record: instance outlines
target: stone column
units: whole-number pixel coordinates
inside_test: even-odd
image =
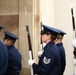
[[[28,50],[29,52],[28,43],[27,34],[26,30],[26,26],[27,24],[25,23],[28,23],[29,27],[30,35],[32,35],[32,27],[31,29],[32,25],[32,1],[30,0],[19,0],[19,49],[22,55],[22,66],[21,75],[30,75],[30,68],[28,64],[29,57],[29,53]],[[26,17],[25,13],[26,15],[25,8],[27,12],[27,16]],[[32,38],[31,37],[31,39],[32,39]]]
[[[37,54],[40,49],[40,0],[33,0],[33,48],[34,58],[37,63],[38,60],[38,55]]]
[[[54,0],[40,0],[41,5],[40,3],[41,8],[40,6],[41,10],[41,12],[40,10],[42,17],[41,15],[42,19],[42,23],[50,26],[54,26]]]

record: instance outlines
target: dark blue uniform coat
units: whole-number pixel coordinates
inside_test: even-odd
[[[21,65],[21,55],[15,47],[16,46],[12,45],[7,47],[8,49],[8,57],[9,55],[8,60],[8,66],[6,75],[20,75]]]
[[[59,49],[60,54],[60,58],[61,66],[60,75],[63,75],[65,69],[66,63],[66,59],[65,50],[63,46],[63,43],[58,43],[57,46]]]
[[[0,75],[5,75],[6,73],[8,62],[8,54],[6,46],[0,41]]]
[[[59,75],[60,73],[60,55],[59,51],[57,47],[52,40],[51,42],[50,42],[44,47],[44,51],[41,57],[40,57],[38,65],[34,63],[33,66],[34,73],[38,75]]]

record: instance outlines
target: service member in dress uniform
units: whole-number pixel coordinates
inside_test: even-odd
[[[1,40],[0,41],[0,75],[5,75],[6,73],[8,62],[8,55],[7,48]],[[0,26],[0,31],[1,33],[1,29],[5,28],[2,26]],[[1,35],[0,34],[0,36],[1,36]]]
[[[56,38],[55,42],[58,48],[60,53],[60,57],[61,65],[60,75],[63,75],[65,70],[66,64],[66,58],[65,49],[62,42],[64,35],[65,34],[67,34],[65,32],[59,29],[57,30],[60,31],[60,34],[57,35],[57,40]]]
[[[58,47],[55,45],[54,40],[56,39],[57,35],[57,33],[61,33],[59,31],[55,30],[56,29],[45,25],[42,25],[44,29],[41,33],[42,41],[42,42],[46,43],[46,46],[44,47],[44,51],[40,58],[39,57],[39,61],[37,65],[34,61],[35,60],[30,60],[29,59],[28,64],[33,67],[34,73],[34,74],[41,75],[59,75],[60,73],[60,55]]]
[[[18,50],[17,48],[16,50],[16,47],[14,45],[16,41],[16,39],[17,39],[19,38],[15,35],[11,33],[6,31],[5,33],[4,31],[5,35],[4,39],[4,43],[7,47],[8,51],[8,66],[6,75],[20,75],[21,67],[21,59],[22,59],[21,55]]]

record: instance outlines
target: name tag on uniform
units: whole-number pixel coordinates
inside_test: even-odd
[[[52,59],[47,59],[45,56],[43,59],[44,64],[49,64],[51,60]]]

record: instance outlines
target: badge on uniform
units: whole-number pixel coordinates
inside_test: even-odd
[[[45,64],[49,64],[51,60],[52,59],[46,59],[48,58],[44,57],[43,61]]]

